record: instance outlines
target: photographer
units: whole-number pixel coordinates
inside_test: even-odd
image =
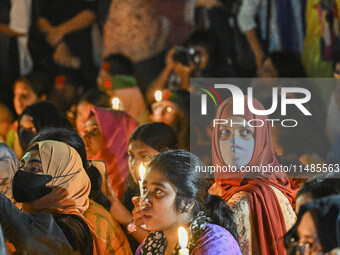
[[[190,77],[230,77],[235,76],[234,72],[225,59],[221,57],[221,44],[219,39],[213,31],[207,30],[197,30],[191,34],[182,47],[175,47],[169,50],[166,60],[166,66],[159,76],[150,85],[147,92],[147,102],[150,103],[154,101],[154,94],[156,90],[161,90],[165,88],[179,88],[187,90],[190,84]]]

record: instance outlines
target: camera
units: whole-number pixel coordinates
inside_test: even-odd
[[[175,62],[179,62],[186,66],[194,65],[198,67],[200,65],[201,61],[201,51],[193,47],[177,47],[174,54],[173,55],[173,59]]]

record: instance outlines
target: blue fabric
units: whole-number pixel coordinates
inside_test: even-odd
[[[297,33],[296,28],[296,21],[294,16],[294,12],[291,1],[290,0],[286,0],[284,1],[276,1],[277,11],[277,19],[279,30],[281,40],[281,44],[283,49],[289,49],[295,51],[299,51],[299,46]]]
[[[232,255],[242,255],[238,242],[235,239],[231,234],[231,233],[224,228],[218,225],[214,224],[207,224],[206,228],[201,236],[198,240],[194,249],[192,250],[191,255],[224,255],[228,250],[227,254]],[[137,250],[135,254],[140,255],[142,248],[144,244],[145,239]]]

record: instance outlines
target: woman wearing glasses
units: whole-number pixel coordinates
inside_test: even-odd
[[[292,227],[285,236],[285,244],[291,254],[307,255],[310,254],[316,255],[327,254],[327,255],[340,254],[340,195],[333,195],[335,196],[330,196],[317,200],[302,205],[298,215],[297,223]]]

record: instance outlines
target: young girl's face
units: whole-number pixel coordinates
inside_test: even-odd
[[[104,146],[104,138],[99,128],[99,125],[95,116],[93,114],[88,120],[85,125],[85,133],[84,138],[85,146],[88,158],[91,158],[97,155],[101,150]]]
[[[129,144],[128,149],[128,156],[129,154],[128,163],[130,172],[135,182],[138,183],[139,177],[140,179],[139,172],[139,167],[142,162],[144,166],[149,163],[152,157],[156,155],[159,152],[157,151],[140,140],[134,140]]]
[[[141,207],[143,215],[143,219],[148,230],[151,231],[165,231],[176,228],[187,223],[190,214],[186,212],[182,213],[176,210],[176,204],[177,190],[175,186],[159,171],[157,169],[149,168],[144,180],[143,185],[143,191]]]
[[[18,115],[22,115],[21,114],[26,107],[31,105],[39,100],[38,96],[35,93],[29,85],[22,81],[17,81],[14,86],[14,90],[13,91],[14,95],[13,100],[15,110]]]

